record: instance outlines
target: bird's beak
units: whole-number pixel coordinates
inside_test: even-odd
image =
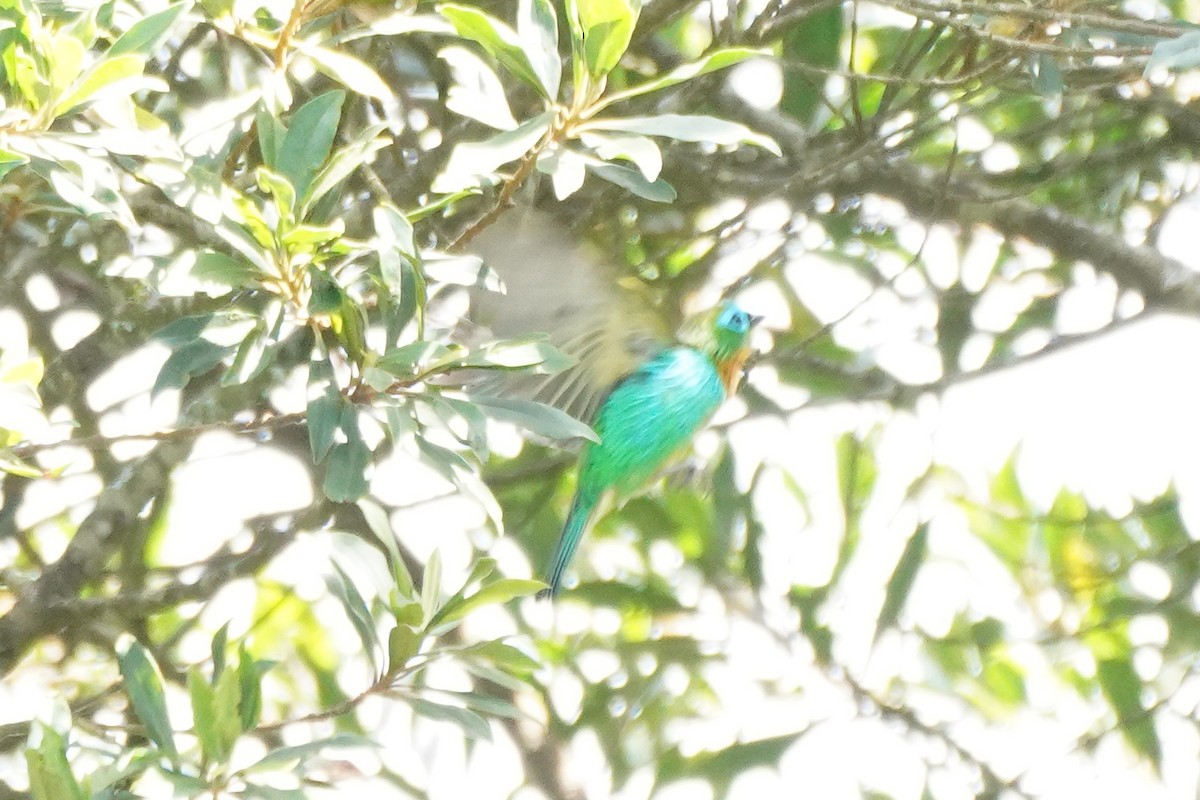
[[[765,318],[761,315],[750,315],[750,323],[751,327],[755,326]]]

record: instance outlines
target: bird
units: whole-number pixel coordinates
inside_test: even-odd
[[[724,401],[736,391],[750,353],[749,339],[752,328],[761,319],[746,312],[733,300],[723,300],[717,307],[691,320],[680,332],[680,345],[662,349],[616,383],[602,398],[591,422],[600,442],[586,442],[580,456],[576,492],[555,550],[541,599],[558,595],[564,574],[599,505],[608,498],[620,499],[637,492],[686,447]]]

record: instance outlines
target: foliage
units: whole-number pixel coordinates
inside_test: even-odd
[[[915,789],[845,772],[863,796],[938,796],[937,785],[983,796],[1037,797],[1056,774],[1020,736],[1045,723],[1088,765],[1119,749],[1164,787],[1181,749],[1166,733],[1197,722],[1182,706],[1195,685],[1197,550],[1174,483],[1102,500],[1072,485],[1039,495],[1018,454],[972,474],[906,434],[958,385],[1085,342],[1156,312],[1200,314],[1200,282],[1154,240],[1195,182],[1194,8],[1079,3],[681,3],[587,0],[420,4],[119,0],[65,4],[4,0],[0,4],[0,279],[0,535],[3,569],[0,659],[18,714],[3,730],[5,795],[44,798],[166,796],[308,797],[365,783],[420,797],[446,776],[418,763],[423,743],[458,741],[520,753],[513,787],[486,785],[485,797],[534,783],[549,797],[573,796],[590,747],[611,790],[699,779],[723,797],[760,766],[792,782],[824,723],[887,741],[921,776]],[[555,608],[532,601],[573,487],[559,450],[596,433],[528,386],[575,386],[578,353],[536,325],[509,339],[471,328],[466,310],[516,277],[468,249],[508,225],[516,205],[537,205],[607,254],[598,279],[670,321],[719,295],[741,291],[770,310],[756,365],[711,442],[702,486],[678,479],[607,514],[589,537],[576,584]],[[540,241],[518,242],[538,282],[560,281],[579,264],[539,263]],[[1099,285],[1115,298],[1081,324],[1073,309]],[[227,475],[198,480],[206,461],[233,453]],[[479,375],[498,376],[508,395],[477,391]],[[604,315],[632,328],[633,310],[611,307]],[[957,574],[979,591],[941,594]],[[924,454],[898,458],[896,440]]]

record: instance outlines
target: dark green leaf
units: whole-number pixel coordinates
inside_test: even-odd
[[[175,320],[154,333],[153,338],[160,340],[173,349],[196,340],[214,318],[213,313],[182,317]]]
[[[1129,744],[1141,755],[1151,761],[1156,770],[1161,768],[1162,754],[1161,745],[1151,716],[1143,706],[1141,701],[1142,683],[1134,669],[1130,658],[1111,658],[1097,661],[1097,677],[1102,690],[1109,700],[1117,716],[1121,730]]]
[[[183,389],[192,378],[208,372],[237,350],[236,346],[221,346],[205,339],[196,339],[177,348],[168,358],[161,369],[151,392],[152,397],[169,388]]]
[[[367,445],[358,437],[351,441],[335,445],[328,457],[324,482],[324,490],[327,497],[335,502],[347,503],[356,501],[367,493],[368,483],[365,473],[370,461],[371,452]]]
[[[321,463],[332,448],[341,419],[345,400],[338,390],[331,362],[327,357],[312,360],[309,365],[307,418],[310,446],[313,455],[314,463]]]
[[[927,550],[928,524],[920,526],[908,540],[885,591],[885,596],[876,625],[876,637],[896,623],[905,605],[919,569],[924,561]]]
[[[238,705],[242,730],[247,731],[251,730],[258,724],[261,711],[261,677],[270,666],[269,662],[254,661],[243,643],[239,647],[238,675],[239,695]]]
[[[821,104],[826,81],[825,77],[801,66],[806,65],[820,69],[832,70],[840,66],[842,40],[844,25],[844,10],[840,7],[830,7],[814,11],[786,29],[782,41],[784,90],[780,102],[780,109],[803,124],[811,124]]]
[[[157,666],[146,649],[135,640],[131,640],[127,648],[118,655],[118,663],[128,697],[138,718],[144,727],[149,738],[158,746],[160,750],[174,761],[179,760],[168,715],[160,676]]]

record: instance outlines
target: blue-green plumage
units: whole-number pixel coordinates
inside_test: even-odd
[[[694,327],[687,346],[667,348],[617,383],[602,401],[592,423],[601,442],[586,444],[581,456],[578,489],[553,558],[546,593],[553,597],[598,504],[610,491],[620,497],[637,491],[656,475],[673,456],[683,449],[733,390],[747,353],[745,342],[753,318],[727,301],[706,321]]]

